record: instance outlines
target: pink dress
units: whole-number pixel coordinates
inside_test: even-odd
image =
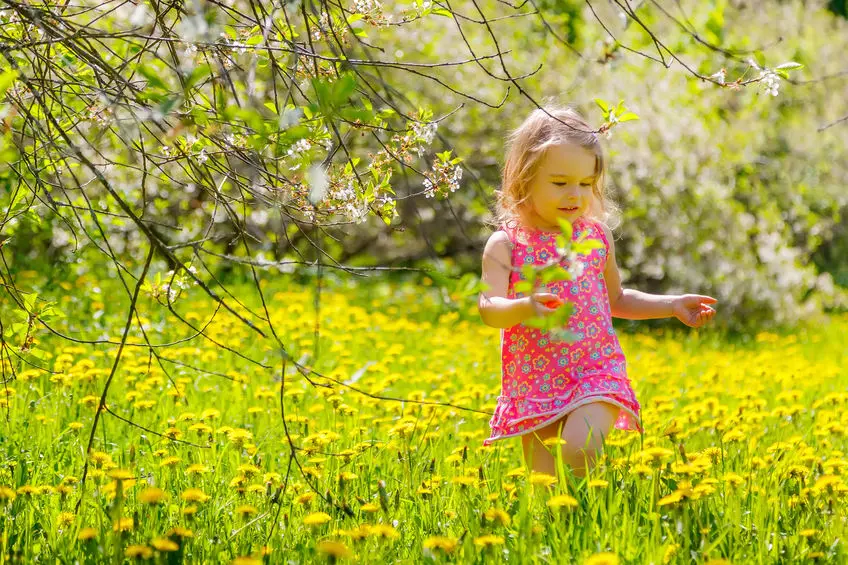
[[[555,281],[546,285],[549,292],[575,304],[575,310],[569,323],[569,330],[579,336],[578,342],[551,342],[549,332],[519,324],[502,330],[501,339],[502,363],[502,387],[494,414],[490,421],[491,436],[482,442],[486,446],[499,439],[523,435],[553,423],[579,406],[601,400],[621,408],[614,428],[642,431],[639,404],[627,376],[625,358],[614,330],[606,285],[603,274],[609,250],[609,243],[600,225],[589,219],[579,218],[573,225],[573,240],[588,231],[587,237],[602,241],[604,246],[578,258],[585,266],[582,275],[571,281]],[[557,233],[514,227],[502,226],[512,245],[512,269],[507,294],[507,298],[517,298],[527,295],[514,291],[514,285],[524,278],[518,268],[527,264],[542,264],[555,255],[555,238]],[[562,265],[568,268],[568,260],[563,258]]]

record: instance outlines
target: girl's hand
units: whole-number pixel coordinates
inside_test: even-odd
[[[716,303],[717,299],[707,296],[688,294],[675,298],[672,304],[673,315],[683,323],[690,327],[698,328],[702,326],[713,318],[715,314],[715,310],[707,305]]]
[[[534,312],[534,315],[540,317],[546,317],[553,313],[556,309],[565,303],[555,294],[544,292],[540,292],[538,293],[533,293],[530,297],[530,302]]]

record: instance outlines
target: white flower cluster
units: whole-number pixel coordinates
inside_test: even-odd
[[[161,296],[167,296],[168,302],[173,303],[178,298],[180,291],[185,290],[198,283],[185,273],[177,275],[171,270],[164,275],[165,282],[158,284],[151,284],[150,289],[150,293],[152,297],[157,299]],[[192,275],[197,274],[197,269],[189,265],[188,269]]]
[[[310,150],[312,146],[311,142],[307,139],[299,139],[293,146],[288,149],[287,154],[290,157],[295,157]]]
[[[322,11],[320,15],[318,24],[312,29],[312,36],[313,40],[318,41],[324,39],[327,33],[326,29],[327,30],[331,29],[331,24],[329,15],[326,11]]]
[[[556,246],[555,250],[557,258],[550,260],[554,263],[559,263],[562,259],[566,260],[568,267],[566,270],[570,273],[573,278],[577,278],[583,275],[586,266],[585,262],[579,260],[579,254],[572,250],[568,250],[562,247]]]
[[[763,70],[760,79],[765,88],[766,93],[777,97],[780,82],[780,78],[777,74],[770,70]]]
[[[347,183],[343,182],[337,185],[339,187],[331,191],[331,198],[339,204],[338,212],[355,223],[362,224],[367,218],[369,208],[364,198],[359,198],[356,192],[354,184],[354,180],[352,177],[347,179]]]
[[[438,126],[438,122],[430,122],[426,123],[418,122],[414,122],[412,126],[414,136],[423,144],[416,147],[416,151],[420,157],[425,150],[425,145],[431,144],[435,136]]]
[[[312,148],[312,143],[307,139],[300,139],[288,149],[287,156],[294,159],[299,159]],[[289,168],[290,171],[298,170],[303,163],[299,161]]]
[[[448,162],[443,162],[437,161],[433,167],[433,175],[427,175],[423,181],[425,197],[432,198],[438,193],[444,196],[459,189],[459,184],[462,177],[462,168],[458,165],[453,165]],[[439,187],[447,187],[447,190],[438,191]]]
[[[353,9],[354,13],[367,14],[373,12],[378,12],[378,13],[382,11],[382,4],[377,0],[354,0]]]

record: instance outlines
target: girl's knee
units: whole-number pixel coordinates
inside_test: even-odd
[[[582,448],[597,450],[601,448],[606,437],[610,432],[619,413],[620,407],[606,402],[594,402],[575,409],[572,413],[563,432],[563,438],[572,445],[575,449]]]

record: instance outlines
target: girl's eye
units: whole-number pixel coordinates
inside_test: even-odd
[[[581,183],[581,186],[587,187],[591,187],[592,185],[592,183]]]
[[[560,182],[553,182],[554,185],[559,187],[568,185],[566,184],[568,183]]]

